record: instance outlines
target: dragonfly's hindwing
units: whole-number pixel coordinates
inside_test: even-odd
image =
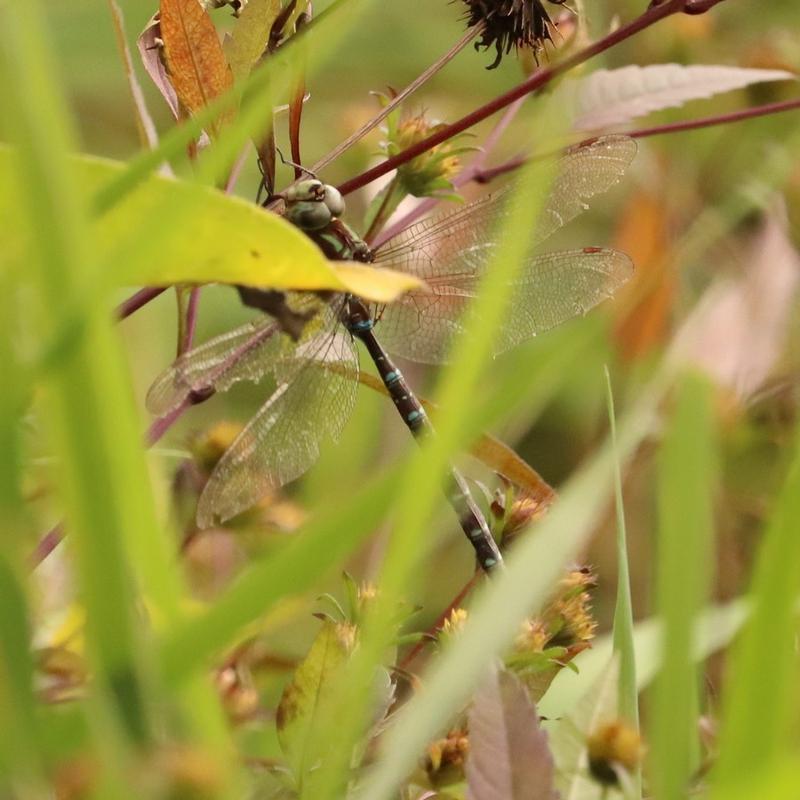
[[[255,323],[249,323],[212,339],[178,357],[175,362],[157,377],[148,392],[146,403],[148,410],[158,417],[175,410],[191,393],[202,394],[215,391],[225,391],[237,381],[246,380],[257,381],[270,372],[275,359],[279,355],[281,347],[279,328],[273,320],[265,318]]]
[[[215,518],[224,521],[249,508],[265,495],[302,475],[315,463],[319,456],[321,442],[326,438],[337,440],[352,412],[357,394],[358,363],[354,343],[348,334],[325,328],[314,337],[299,346],[295,352],[275,365],[275,374],[280,385],[243,430],[218,463],[207,484],[198,504],[197,521],[201,529],[210,526]]]

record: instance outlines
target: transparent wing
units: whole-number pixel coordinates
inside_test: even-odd
[[[162,416],[174,410],[192,393],[201,394],[211,391],[227,391],[234,383],[245,380],[257,382],[272,371],[274,364],[295,346],[294,342],[283,334],[277,322],[270,317],[264,317],[222,334],[183,354],[156,378],[147,394],[146,406],[153,415]],[[308,311],[320,302],[315,296],[292,295],[291,300],[293,310]],[[309,324],[309,335],[313,335],[313,325]]]
[[[497,355],[539,334],[589,310],[615,292],[633,273],[633,264],[626,255],[612,249],[588,248],[584,250],[563,251],[528,257],[515,283],[507,318],[497,336],[493,353]],[[453,337],[464,335],[461,321],[465,307],[475,292],[474,275],[450,276],[445,280],[429,281],[430,293],[410,293],[384,309],[375,331],[387,350],[415,361],[426,363],[440,363],[446,361]]]
[[[424,279],[431,293],[410,292],[381,312],[380,337],[390,351],[418,361],[437,363],[446,358],[451,338],[461,332],[461,316],[486,268],[490,265],[498,244],[498,234],[513,188],[480,199],[455,211],[414,225],[379,252],[376,260]],[[505,327],[513,326],[518,317],[525,335],[519,334],[518,342],[556,325],[598,302],[591,280],[578,280],[592,274],[604,251],[572,251],[576,262],[573,275],[562,254],[529,258],[518,281],[520,290],[513,297],[518,307]],[[609,189],[622,175],[636,154],[636,143],[626,136],[607,136],[568,152],[560,161],[558,175],[531,241],[532,249],[587,208],[586,200]],[[605,267],[629,275],[630,262],[618,253]],[[538,327],[525,321],[534,318],[541,321]],[[524,306],[532,309],[526,316]]]
[[[216,517],[224,521],[254,505],[263,495],[299,477],[313,465],[319,456],[321,442],[326,438],[337,440],[352,412],[357,394],[358,360],[352,336],[331,327],[300,346],[292,357],[277,364],[275,371],[280,385],[231,445],[215,468],[198,503],[197,521],[201,529],[210,526]]]
[[[557,174],[537,227],[534,244],[542,242],[588,208],[587,201],[594,197],[607,191],[619,181],[635,157],[638,147],[635,140],[623,135],[613,135],[598,138],[591,143],[573,148],[560,159]]]
[[[508,200],[513,193],[513,186],[486,196],[453,211],[421,221],[392,239],[376,256],[376,262],[413,274],[427,281],[444,275],[468,273],[478,276],[490,259],[500,226],[507,213]],[[532,247],[540,243],[588,208],[586,201],[612,187],[622,176],[636,154],[637,146],[633,139],[620,135],[600,137],[589,144],[574,148],[560,159],[556,178],[532,239]]]

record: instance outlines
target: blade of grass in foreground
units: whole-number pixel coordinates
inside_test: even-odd
[[[767,780],[770,767],[787,757],[794,739],[790,732],[795,723],[798,697],[796,636],[798,630],[797,603],[800,581],[800,425],[797,426],[793,458],[783,487],[779,495],[758,554],[751,593],[752,614],[740,641],[734,652],[729,670],[729,683],[723,701],[723,720],[720,736],[720,756],[713,775],[713,798],[727,797],[728,790],[740,786],[747,786],[754,796],[761,796],[761,782]],[[800,773],[794,772],[793,791],[782,796],[795,798],[800,792]]]
[[[664,800],[685,798],[691,776],[699,766],[698,677],[691,650],[692,621],[705,603],[708,592],[709,572],[713,533],[713,502],[717,473],[711,386],[704,377],[688,373],[677,386],[674,412],[664,440],[659,467],[658,511],[659,525],[656,586],[657,604],[664,626],[664,657],[654,688],[650,728],[651,753],[650,770],[654,793]]]
[[[135,621],[136,582],[144,588],[146,602],[156,623],[176,617],[180,587],[166,538],[157,522],[125,362],[113,331],[109,302],[83,306],[82,335],[42,381],[43,411],[53,450],[60,467],[59,488],[64,506],[81,597],[86,613],[86,653],[94,678],[93,691],[88,702],[97,757],[104,770],[103,797],[130,797],[132,792],[125,775],[134,747],[148,741],[152,732],[144,709],[159,702],[154,696],[143,702],[151,683],[143,666],[143,643]],[[36,292],[36,330],[41,348],[63,326],[68,309],[77,307],[92,265],[86,234],[86,214],[68,160],[73,140],[67,111],[52,77],[56,75],[38,1],[0,6],[1,53],[9,59],[0,62],[3,107],[19,149],[18,198],[35,233],[24,263]],[[196,690],[182,709],[190,719],[212,719],[209,689],[202,697]],[[219,727],[207,738],[220,742]],[[202,737],[202,726],[193,732]]]
[[[633,617],[627,546],[627,536],[620,463],[616,453],[617,445],[616,418],[610,372],[607,366],[605,370],[611,443],[615,452],[614,485],[617,526],[616,536],[617,558],[617,589],[613,628],[614,651],[618,659],[619,667],[619,679],[618,694],[619,704],[618,715],[639,731],[638,694],[633,628]],[[638,768],[634,777],[635,785],[635,797],[640,799],[642,790],[641,772]]]
[[[33,689],[33,660],[30,653],[30,634],[25,594],[5,554],[0,554],[0,676],[0,689],[4,697],[0,705],[0,729],[13,734],[0,737],[0,796],[12,796],[11,786],[28,790],[31,796],[45,796],[44,781],[44,757],[41,751],[42,740]]]
[[[427,550],[426,539],[432,514],[441,497],[441,482],[453,453],[463,445],[471,415],[471,398],[492,359],[495,332],[500,326],[512,289],[514,277],[528,248],[530,233],[543,205],[556,166],[553,162],[537,168],[526,167],[519,182],[499,239],[502,243],[485,276],[466,323],[468,332],[455,343],[448,368],[444,369],[435,401],[448,412],[438,418],[437,436],[431,437],[408,461],[397,488],[398,500],[392,533],[377,584],[381,589],[363,628],[360,643],[348,670],[348,682],[337,696],[338,706],[332,712],[320,735],[338,744],[321,767],[303,787],[303,800],[334,800],[341,797],[349,777],[351,754],[368,723],[370,697],[362,688],[371,684],[374,673],[394,639],[398,608],[403,597],[408,595],[419,573],[418,567]],[[548,122],[548,130],[536,130],[544,141],[555,138],[565,121],[556,109],[548,107],[540,117]]]
[[[105,690],[113,697],[105,717],[121,723],[109,741],[117,740],[124,729],[132,738],[145,739],[147,726],[141,715],[141,688],[133,629],[131,587],[125,570],[119,531],[124,524],[116,500],[117,492],[109,486],[112,441],[102,423],[110,417],[107,405],[119,397],[113,367],[105,373],[103,361],[115,357],[103,347],[107,340],[99,326],[87,324],[87,335],[66,363],[53,373],[45,394],[47,414],[55,451],[61,463],[61,490],[71,526],[79,579],[87,612],[87,652]],[[6,91],[3,105],[12,121],[21,156],[17,192],[29,219],[39,222],[29,260],[41,310],[37,323],[40,336],[47,337],[59,320],[64,301],[79,293],[83,266],[88,260],[83,234],[85,225],[66,159],[70,146],[66,109],[50,77],[56,73],[44,46],[38,3],[3,5],[1,29],[4,40],[2,78]],[[125,414],[116,409],[117,433],[124,433],[113,461],[124,463]],[[46,141],[39,133],[47,130]]]

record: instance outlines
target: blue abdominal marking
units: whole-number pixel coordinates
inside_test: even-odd
[[[351,322],[349,326],[351,330],[355,332],[368,331],[372,329],[373,323],[371,319],[364,320],[360,320]]]
[[[422,418],[425,416],[424,412],[419,410],[415,410],[408,413],[407,419],[409,422],[413,422]]]
[[[399,371],[395,370],[387,373],[384,379],[386,384],[392,384],[397,382],[401,379],[402,375]]]

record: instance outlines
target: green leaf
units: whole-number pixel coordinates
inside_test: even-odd
[[[656,680],[650,717],[650,737],[652,748],[651,770],[654,793],[665,800],[678,800],[685,797],[691,776],[699,766],[698,711],[698,675],[692,654],[691,623],[705,603],[708,588],[713,530],[713,499],[716,480],[714,436],[715,425],[709,382],[701,376],[689,374],[679,384],[674,413],[666,434],[660,459],[658,508],[659,512],[658,564],[656,579],[657,602],[664,624],[664,661]]]
[[[106,265],[105,279],[109,285],[171,285],[181,283],[240,283],[258,287],[350,291],[377,302],[386,302],[419,282],[410,275],[351,263],[334,266],[302,232],[279,216],[267,212],[252,203],[194,183],[151,175],[111,210],[94,223],[93,239],[100,261]],[[24,227],[12,177],[19,158],[13,149],[0,146],[0,217],[8,221],[4,246],[17,253],[22,251]],[[92,194],[125,171],[124,163],[88,156],[71,158],[71,167],[82,188]],[[148,235],[147,223],[160,217],[165,226],[172,218],[172,229],[158,234],[158,246],[149,250],[147,258],[128,258],[135,242]]]
[[[619,670],[617,661],[613,659],[605,667],[602,673],[575,706],[570,714],[548,725],[551,747],[557,766],[557,784],[563,800],[601,800],[604,790],[588,773],[587,737],[601,725],[616,719],[619,700],[618,696]]]
[[[758,554],[751,593],[752,614],[730,664],[730,682],[723,700],[723,722],[720,734],[720,757],[716,767],[713,798],[729,797],[728,790],[743,781],[757,782],[768,774],[768,769],[792,748],[798,696],[796,638],[798,629],[796,607],[800,568],[800,430],[797,425],[794,456]],[[784,796],[797,796],[795,791]]]
[[[238,20],[228,40],[223,47],[235,79],[245,78],[266,49],[271,29],[281,10],[281,0],[249,0]]]
[[[613,637],[609,635],[596,638],[591,649],[579,655],[574,662],[577,672],[562,671],[539,706],[542,715],[552,719],[570,713],[589,685],[600,677],[613,653]],[[693,658],[699,662],[726,646],[741,628],[747,617],[747,605],[740,600],[726,605],[706,608],[696,618],[692,626],[693,636]],[[663,658],[663,626],[661,620],[654,617],[634,624],[634,643],[637,668],[637,684],[639,691],[651,684],[661,665]]]
[[[280,745],[294,773],[298,784],[302,784],[305,773],[311,769],[320,755],[319,749],[320,743],[315,734],[315,723],[322,708],[330,700],[335,687],[354,645],[355,630],[351,624],[325,621],[314,641],[308,654],[295,672],[291,681],[285,688],[277,710],[277,728]]]

